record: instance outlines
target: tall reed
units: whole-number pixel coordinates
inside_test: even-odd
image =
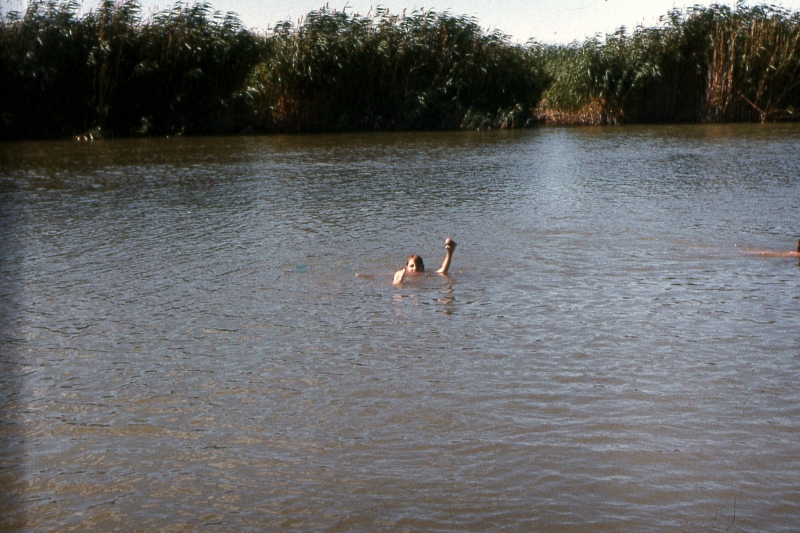
[[[711,49],[706,89],[706,120],[751,120],[766,121],[794,115],[800,103],[800,21],[800,13],[792,13],[775,7],[761,6],[748,9],[739,4],[735,12],[721,7],[714,15]]]
[[[63,135],[89,127],[89,103],[86,96],[91,90],[86,66],[87,52],[95,40],[87,28],[76,15],[79,5],[74,1],[59,3],[52,1],[31,2],[23,18],[17,12],[4,17],[0,33],[0,62],[3,66],[3,81],[0,85],[0,112],[2,119],[0,130],[3,137],[31,137],[46,129],[55,136]]]
[[[256,68],[250,83],[262,89],[256,107],[261,128],[270,130],[413,129],[508,127],[525,125],[544,88],[538,59],[523,47],[511,44],[505,34],[483,32],[474,19],[429,11],[395,15],[382,8],[367,16],[334,11],[324,8],[310,14],[297,25],[284,22],[275,27],[267,59]]]
[[[138,0],[103,0],[97,8],[81,16],[78,0],[32,0],[24,13],[9,12],[0,17],[0,139],[58,137],[73,135],[155,135],[257,131],[313,131],[522,127],[534,121],[601,124],[648,122],[761,121],[796,119],[800,103],[800,13],[769,6],[704,7],[670,11],[655,28],[637,28],[566,45],[515,44],[502,32],[485,33],[474,18],[430,11],[394,14],[382,7],[365,16],[321,8],[295,24],[282,21],[266,36],[245,29],[235,15],[218,13],[207,3],[184,4],[179,2],[145,20]]]
[[[695,7],[684,12],[677,10],[671,12],[654,28],[636,28],[631,35],[623,29],[603,40],[595,38],[565,46],[531,46],[544,60],[546,73],[554,80],[544,95],[538,113],[545,121],[581,123],[751,121],[793,119],[800,103],[800,14],[770,6],[748,7],[738,3],[736,9],[715,5],[708,8]]]
[[[140,4],[135,0],[104,0],[97,9],[79,17],[79,3],[75,1],[33,0],[24,14],[10,13],[0,19],[0,66],[4,81],[0,86],[0,138],[60,137],[82,133],[93,135],[130,135],[137,132],[161,134],[225,130],[225,121],[237,120],[239,92],[263,50],[258,37],[243,28],[235,15],[213,12],[207,2],[189,6],[178,3],[147,21],[142,21]]]
[[[139,117],[146,117],[139,131],[154,127],[157,131],[188,132],[224,131],[229,128],[239,129],[247,123],[248,109],[242,104],[247,95],[241,92],[245,81],[260,58],[263,50],[258,37],[243,28],[237,17],[233,13],[223,14],[213,11],[209,3],[203,2],[189,6],[177,3],[170,9],[159,12],[141,31],[137,62],[131,74],[124,99],[137,104],[129,109],[129,120]]]

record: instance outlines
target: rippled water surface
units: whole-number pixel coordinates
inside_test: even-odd
[[[7,531],[771,531],[797,531],[800,518],[800,267],[795,250],[800,232],[800,125],[540,129],[518,132],[214,138],[0,144],[0,492],[0,529]],[[390,282],[410,253],[422,254],[431,273],[442,260],[447,235],[459,242],[449,277],[429,273],[398,288]]]

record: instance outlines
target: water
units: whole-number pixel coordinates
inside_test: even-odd
[[[545,129],[505,132],[129,140],[92,143],[61,142],[0,144],[1,451],[0,456],[0,529],[7,531],[794,531],[800,521],[800,269],[798,257],[753,253],[794,250],[800,231],[800,126],[720,126]],[[410,253],[422,254],[430,273],[397,289],[390,281]],[[447,235],[458,243],[449,278],[436,275]]]

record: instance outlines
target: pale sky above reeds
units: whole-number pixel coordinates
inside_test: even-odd
[[[395,13],[410,12],[424,8],[440,12],[448,11],[452,14],[474,16],[483,29],[498,30],[509,35],[516,41],[523,43],[531,38],[547,43],[567,43],[600,34],[612,33],[621,26],[632,29],[639,25],[653,26],[674,7],[683,10],[696,4],[707,5],[714,3],[736,6],[735,0],[718,0],[714,2],[702,2],[675,0],[386,0],[379,2],[368,0],[208,0],[214,9],[224,12],[234,11],[247,27],[263,31],[283,20],[295,22],[304,15],[328,3],[330,9],[343,9],[365,15],[376,6],[382,5]],[[791,10],[800,10],[800,0],[784,0],[756,1],[746,0],[745,5],[771,4]],[[141,0],[145,13],[171,7],[174,0]],[[0,0],[4,12],[24,9],[27,0]],[[87,9],[99,4],[99,0],[81,0]]]

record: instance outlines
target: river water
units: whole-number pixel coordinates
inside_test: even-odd
[[[800,513],[800,268],[795,250],[800,232],[800,125],[732,125],[724,126],[553,128],[498,132],[243,137],[0,144],[0,406],[0,529],[7,531],[526,531],[551,532],[674,531],[797,531]],[[391,276],[412,252],[422,255],[430,272],[394,288]],[[458,243],[449,277],[436,274],[448,235]]]

